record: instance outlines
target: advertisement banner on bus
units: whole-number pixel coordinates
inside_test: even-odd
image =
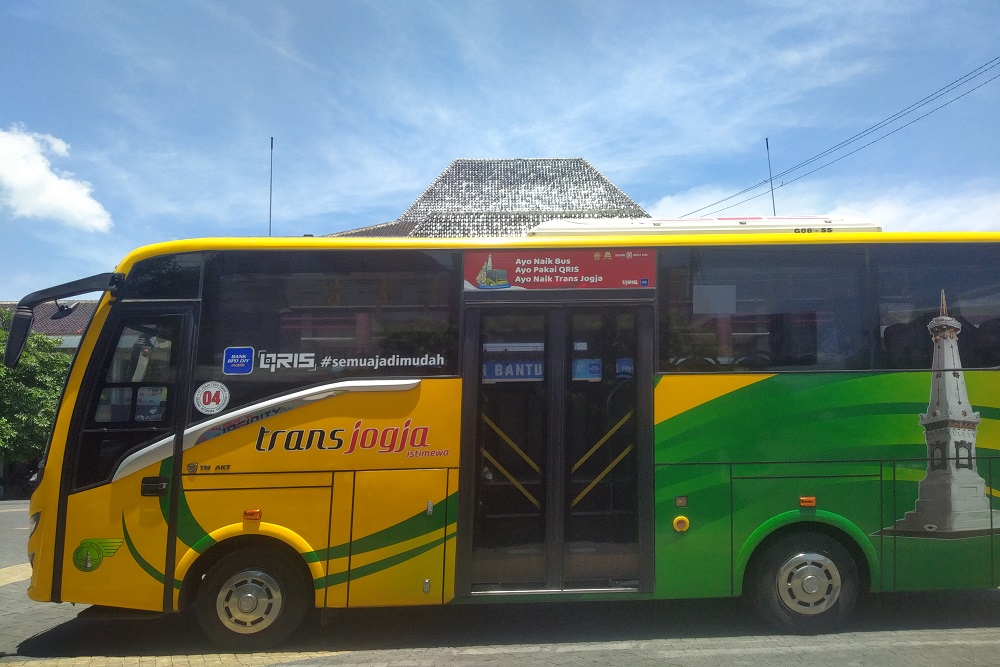
[[[656,255],[652,250],[643,248],[622,249],[543,249],[472,251],[465,253],[465,289],[469,291],[499,290],[647,289],[656,287]]]

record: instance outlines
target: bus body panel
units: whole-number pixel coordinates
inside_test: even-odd
[[[159,497],[145,497],[141,495],[142,478],[159,476],[161,466],[151,466],[121,480],[71,494],[67,501],[66,545],[63,556],[62,600],[157,611],[163,611],[164,573],[168,523],[164,515],[165,506]]]
[[[202,488],[184,490],[178,529],[178,553],[182,554],[176,577],[178,582],[183,581],[197,557],[213,546],[235,537],[248,536],[268,538],[286,544],[300,554],[309,568],[311,578],[316,582],[326,575],[326,563],[317,557],[326,549],[331,491],[331,474],[325,473],[326,483],[314,486],[316,474],[282,474],[258,483],[256,487],[228,487],[223,475],[215,476],[219,486],[209,484]],[[247,511],[256,513],[261,519],[245,519]],[[324,601],[321,594],[316,598],[319,605]],[[213,530],[206,532],[203,526],[211,526]]]
[[[659,598],[727,597],[733,595],[731,474],[729,464],[710,463],[706,464],[669,464],[657,466],[655,473],[656,505],[655,515],[656,583],[655,595]]]
[[[43,474],[39,484],[32,493],[29,503],[29,516],[38,521],[37,527],[30,534],[27,541],[28,558],[32,566],[31,576],[27,593],[30,599],[41,602],[56,601],[52,593],[54,580],[56,575],[54,567],[56,554],[57,530],[58,525],[57,518],[59,503],[60,476],[54,472],[48,476]],[[61,465],[63,451],[61,447],[50,446],[48,461],[59,461],[57,465]],[[69,402],[63,404],[57,414],[53,439],[60,430],[61,413],[68,410]],[[65,425],[61,430],[65,433]]]
[[[39,484],[32,494],[29,504],[29,516],[38,515],[38,526],[28,538],[27,549],[32,561],[32,575],[28,591],[29,598],[38,601],[61,601],[52,593],[55,582],[55,561],[62,556],[56,553],[58,548],[58,516],[66,442],[74,412],[79,396],[79,391],[92,357],[95,345],[110,311],[110,299],[106,294],[99,304],[89,326],[81,340],[68,376],[56,415],[51,438],[46,450]]]
[[[461,381],[456,379],[423,379],[414,390],[395,392],[360,392],[329,396],[290,410],[239,425],[192,447],[184,453],[184,475],[360,470],[401,468],[458,467],[460,421],[449,412],[448,406],[457,405],[461,395]]]
[[[317,591],[322,590],[325,599],[323,606],[330,608],[342,608],[348,605],[348,575],[350,564],[350,545],[352,533],[352,515],[354,503],[354,490],[355,472],[334,472],[333,500],[331,506],[329,544],[338,546],[328,549],[325,555],[327,571],[338,575],[328,576]]]
[[[989,587],[995,576],[991,535],[974,535],[940,538],[893,533],[891,529],[917,502],[918,483],[927,475],[927,446],[920,418],[926,412],[931,372],[841,373],[759,376],[725,375],[670,375],[661,377],[656,387],[657,539],[657,596],[690,597],[740,593],[746,565],[754,549],[771,533],[791,523],[819,522],[835,526],[851,537],[869,562],[871,590],[915,590]],[[987,482],[987,493],[995,498],[1000,434],[1000,376],[991,371],[966,370],[964,374],[972,407],[983,418],[978,427],[978,472]],[[731,537],[733,579],[731,593],[724,591],[728,564],[704,563],[710,553],[718,554]],[[684,532],[673,530],[672,519],[687,516],[691,527]],[[969,567],[943,568],[944,562],[963,562]],[[815,506],[800,507],[802,497],[815,499]]]
[[[396,606],[423,604],[441,604],[443,597],[444,550],[447,515],[447,492],[448,470],[369,470],[356,473],[350,566],[349,606]]]
[[[990,588],[992,577],[992,536],[987,535],[953,540],[945,539],[896,538],[895,591],[978,589]]]
[[[456,546],[458,511],[459,469],[453,468],[448,470],[448,493],[447,516],[445,531],[445,555],[442,598],[445,604],[455,599],[455,576],[457,555]]]
[[[183,581],[201,555],[216,544],[237,536],[261,536],[279,540],[298,552],[310,568],[318,606],[346,607],[349,581],[355,579],[352,590],[391,590],[378,580],[415,566],[413,560],[436,558],[431,597],[421,592],[411,603],[441,602],[444,589],[444,529],[448,499],[449,469],[424,470],[430,465],[458,465],[460,420],[450,418],[445,406],[458,403],[461,392],[460,379],[422,380],[418,388],[407,392],[369,392],[335,395],[240,426],[188,448],[184,454],[179,522],[177,582]],[[370,472],[353,473],[357,469],[393,467],[416,473],[389,483],[383,491],[416,493],[407,506],[388,501],[385,493],[371,489]],[[417,533],[401,539],[397,525],[427,512],[429,502],[437,508],[433,529],[419,525]],[[382,557],[399,563],[375,565],[369,553],[373,539],[386,542],[380,547],[394,552]],[[412,487],[412,481],[429,472],[434,477],[433,490]],[[424,545],[432,540],[438,543],[431,556],[424,555]],[[457,487],[457,475],[451,474],[451,494]],[[448,521],[454,535],[454,507]],[[260,519],[243,519],[248,510]]]

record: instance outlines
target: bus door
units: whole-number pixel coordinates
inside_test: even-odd
[[[517,307],[500,305],[467,311],[466,335],[466,376],[465,423],[475,427],[465,430],[463,499],[470,538],[466,544],[467,568],[458,568],[458,592],[479,593],[525,591],[646,590],[651,553],[646,535],[652,491],[646,477],[651,467],[652,310],[644,306]]]
[[[173,609],[174,591],[172,540],[177,523],[176,494],[170,492],[179,476],[174,468],[180,454],[181,436],[191,398],[188,380],[194,313],[187,308],[117,305],[92,355],[70,427],[63,469],[59,524],[53,591],[53,599],[163,611]],[[122,475],[126,467],[137,472]]]

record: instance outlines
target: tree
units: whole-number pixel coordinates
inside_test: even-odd
[[[30,333],[17,368],[9,369],[0,362],[0,461],[9,463],[30,461],[39,457],[49,437],[60,395],[72,360],[71,356],[57,350],[58,341],[37,333]],[[0,311],[0,351],[6,347],[9,325],[12,315],[9,311]]]

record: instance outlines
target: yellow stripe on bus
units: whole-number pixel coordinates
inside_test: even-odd
[[[633,416],[634,410],[627,413],[618,423],[613,426],[611,430],[596,443],[571,469],[571,474],[576,472],[579,467],[595,453],[613,434]]]
[[[634,445],[630,445],[620,454],[573,500],[571,504],[571,508],[576,506],[606,475],[632,451]]]
[[[516,479],[493,457],[482,447],[481,451],[484,456],[492,464],[538,509],[541,509],[540,502]]]
[[[516,445],[512,439],[508,436],[491,420],[484,414],[481,415],[486,424],[490,427],[536,472],[540,474],[541,470],[539,466],[522,450]]]
[[[654,390],[654,420],[657,424],[724,395],[770,378],[774,374],[741,374],[735,375],[705,374],[703,375],[669,375],[661,378]]]

